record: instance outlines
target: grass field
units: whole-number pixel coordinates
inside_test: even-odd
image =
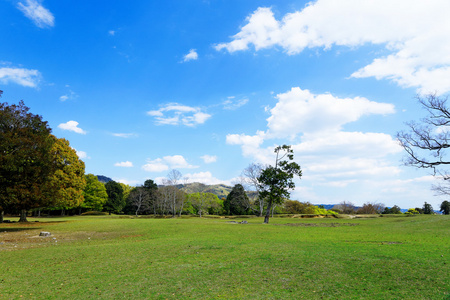
[[[234,224],[228,219],[151,219],[110,216],[91,217],[39,218],[39,222],[26,224],[0,224],[0,299],[102,299],[300,299],[450,299],[450,216],[412,216],[351,219],[308,219],[272,218],[269,225],[263,225],[261,218],[244,219],[250,224]],[[51,231],[52,237],[38,237],[40,231]]]

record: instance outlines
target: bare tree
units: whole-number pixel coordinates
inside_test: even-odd
[[[448,147],[450,149],[450,110],[447,106],[448,97],[439,97],[435,94],[429,94],[424,97],[417,96],[418,101],[428,113],[426,117],[420,120],[420,123],[412,121],[406,124],[409,128],[408,132],[402,131],[397,134],[397,138],[407,155],[404,161],[405,165],[412,166],[419,168],[427,168],[433,170],[433,175],[438,176],[445,180],[450,179],[450,174],[440,168],[450,164],[450,160],[446,156]],[[438,184],[431,187],[437,194],[444,195],[450,194],[450,188]]]
[[[139,211],[144,211],[148,209],[149,208],[149,204],[150,196],[148,191],[142,187],[137,187],[130,192],[129,199],[133,207],[135,207],[135,215],[138,216]]]
[[[353,203],[348,201],[343,201],[338,204],[334,206],[333,205],[333,209],[338,210],[344,214],[353,214],[355,211],[355,207]]]
[[[264,167],[262,164],[252,163],[242,171],[241,178],[242,185],[245,186],[247,190],[251,191],[247,193],[249,198],[257,207],[257,212],[260,217],[264,216],[263,215],[265,203],[265,199],[259,196],[260,189],[260,185],[258,179]],[[255,211],[255,207],[249,206],[254,211]]]

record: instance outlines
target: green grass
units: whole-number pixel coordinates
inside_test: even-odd
[[[450,216],[422,216],[387,218],[349,219],[307,219],[275,218],[270,220],[271,224],[263,225],[261,218],[244,219],[250,224],[232,224],[230,219],[201,219],[197,218],[175,219],[121,218],[112,215],[43,219],[28,225],[0,223],[0,299],[65,299],[69,298],[182,299],[450,299]],[[36,238],[40,231],[51,231],[52,238]]]

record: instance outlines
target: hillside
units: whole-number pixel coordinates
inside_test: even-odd
[[[184,185],[180,185],[179,188],[185,192],[188,193],[193,193],[197,192],[210,193],[217,195],[219,198],[226,198],[229,193],[231,192],[232,188],[232,187],[222,184],[211,185],[207,185],[200,183],[196,182],[194,183],[189,183]]]

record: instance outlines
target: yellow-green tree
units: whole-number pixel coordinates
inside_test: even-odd
[[[75,207],[79,207],[84,200],[83,193],[86,184],[85,175],[84,177],[85,166],[84,162],[80,160],[74,149],[70,147],[69,142],[65,139],[52,136],[55,141],[51,150],[52,163],[53,163],[55,170],[50,176],[49,180],[45,186],[45,195],[48,202],[46,206],[58,207],[64,209]]]
[[[108,199],[108,195],[106,191],[105,185],[98,180],[97,176],[90,174],[85,175],[86,184],[83,192],[84,200],[80,207],[80,208],[90,210],[98,211],[102,211],[104,205]]]

